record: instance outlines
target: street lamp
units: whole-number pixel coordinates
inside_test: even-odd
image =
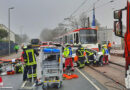
[[[10,7],[9,9],[8,7],[8,22],[9,34],[9,56],[10,54],[10,10],[13,9],[14,9],[14,7]]]

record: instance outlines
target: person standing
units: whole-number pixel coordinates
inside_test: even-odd
[[[27,61],[25,62],[26,64],[26,69],[25,73],[29,74],[27,75],[30,82],[32,82],[32,80],[33,78],[36,82],[37,78],[37,72],[36,74],[37,64],[35,55],[38,56],[39,56],[39,54],[35,49],[34,50],[30,44],[29,46],[28,44],[27,49],[25,49],[23,53],[23,58]]]
[[[72,59],[72,49],[69,44],[66,44],[66,46],[64,50],[63,54],[65,58],[65,66],[63,70],[65,72],[68,66],[72,66],[71,67],[72,72],[74,69],[74,67]]]
[[[78,60],[77,63],[79,67],[79,68],[83,68],[85,65],[85,60],[84,51],[85,51],[83,47],[80,45],[79,45],[78,49],[76,51],[76,55],[78,56]]]
[[[107,45],[105,43],[102,47],[103,59],[103,64],[109,64],[108,58],[109,54],[109,52],[107,48]]]
[[[107,45],[109,53],[110,53],[111,48],[112,46],[110,41],[108,41],[108,45]]]
[[[14,47],[14,49],[17,55],[19,48],[20,47],[16,44]]]
[[[23,72],[23,81],[26,81],[27,79],[27,59],[23,58],[26,57],[24,55],[25,51],[27,48],[28,47],[24,45],[20,48],[23,50],[21,57],[21,61],[23,62],[24,71]]]

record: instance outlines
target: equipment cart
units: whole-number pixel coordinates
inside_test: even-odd
[[[48,88],[49,87],[53,87],[51,88],[55,87],[60,88],[62,85],[62,78],[63,70],[62,55],[62,49],[60,48],[56,48],[56,47],[54,48],[45,48],[41,49],[41,58],[39,59],[42,59],[42,63],[41,64],[42,70],[41,74],[42,74],[43,85],[42,87],[44,90]]]

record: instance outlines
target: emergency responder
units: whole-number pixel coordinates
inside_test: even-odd
[[[20,47],[16,44],[14,47],[14,49],[17,55],[19,48]]]
[[[89,65],[90,64],[90,60],[93,60],[93,65],[96,65],[96,62],[95,57],[96,57],[94,53],[92,51],[85,49],[85,52],[87,56],[85,63],[85,65]]]
[[[79,68],[83,68],[85,65],[85,60],[84,51],[85,51],[83,47],[80,45],[79,45],[78,49],[76,51],[76,55],[78,56],[78,60],[77,63]]]
[[[72,72],[74,69],[74,67],[72,59],[72,49],[69,44],[66,44],[66,48],[65,46],[63,54],[65,58],[65,66],[63,70],[65,72],[68,66],[72,66],[71,67]]]
[[[23,56],[25,52],[25,51],[27,48],[27,46],[26,45],[22,45],[21,49],[23,50],[21,57],[21,60],[23,63],[24,70],[23,73],[24,71],[23,76],[23,81],[26,81],[27,79],[27,71],[28,73],[27,66],[27,59],[24,59]]]
[[[38,57],[39,53],[34,49],[33,49],[31,45],[29,45],[28,44],[27,49],[24,50],[23,57],[26,61],[25,64],[26,62],[26,68],[25,73],[29,74],[27,75],[28,77],[28,79],[31,83],[32,81],[32,79],[33,77],[35,82],[37,79],[37,75],[36,71],[37,67],[37,61],[36,63],[35,53]]]
[[[111,43],[112,42],[108,41],[108,45],[107,45],[109,53],[110,53],[110,51],[112,47]]]
[[[103,46],[102,44],[102,48],[103,58],[103,64],[109,64],[108,58],[109,54],[109,52],[107,48],[107,45],[105,43]]]

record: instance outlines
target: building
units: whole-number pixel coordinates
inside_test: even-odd
[[[10,31],[10,40],[14,42],[15,44],[15,33],[11,31]],[[1,24],[0,25],[0,29],[3,29],[7,31],[8,33],[9,31],[9,30],[5,25]],[[8,40],[9,38],[9,37],[7,37],[3,39]]]
[[[103,28],[105,27],[101,28],[97,31],[97,37],[100,43],[101,42],[105,42],[110,41],[111,42],[113,46],[120,47],[121,47],[121,38],[117,36],[116,37],[113,31],[113,29]],[[114,46],[114,44],[115,44],[115,45]]]

